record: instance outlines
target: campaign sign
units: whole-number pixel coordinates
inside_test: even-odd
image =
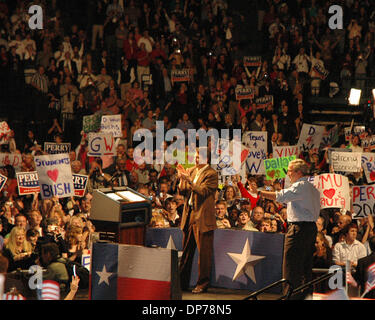
[[[0,175],[0,191],[2,190],[7,180],[7,177],[1,174]]]
[[[319,190],[320,194],[320,209],[331,208],[343,208],[350,212],[350,195],[349,182],[348,178],[342,175],[336,174],[322,174],[315,177],[314,182],[314,186]]]
[[[249,149],[249,153],[246,161],[246,165],[248,173],[255,175],[261,175],[265,174],[264,161],[267,157],[267,132],[259,131],[248,131],[243,134],[242,139],[243,144]]]
[[[261,65],[262,57],[260,56],[244,56],[243,61],[243,65],[246,67],[259,67]]]
[[[40,192],[38,173],[35,171],[32,172],[22,172],[16,173],[18,186],[18,190],[20,195],[24,195],[36,193]]]
[[[21,170],[22,160],[22,155],[18,153],[0,153],[0,166],[3,166],[10,165],[14,167],[15,171],[17,171],[17,172]]]
[[[296,155],[291,155],[293,156],[277,158],[266,159],[265,158],[264,163],[266,174],[266,179],[269,180],[285,178],[287,173],[288,169],[289,162],[296,159]]]
[[[236,100],[241,101],[239,100],[249,99],[253,99],[254,97],[254,92],[252,88],[248,86],[242,87],[244,86],[237,86],[235,90],[236,98]]]
[[[361,168],[361,153],[359,152],[341,152],[333,151],[331,154],[330,163],[332,166],[334,171],[343,172],[359,172]]]
[[[353,198],[353,207],[354,213],[352,218],[355,219],[366,217],[369,215],[374,215],[375,211],[375,185],[364,185],[362,186],[353,186],[352,192]]]
[[[74,195],[77,197],[83,197],[85,193],[86,188],[88,179],[88,175],[72,174],[73,178],[74,191]]]
[[[190,81],[190,74],[189,69],[182,69],[180,70],[172,70],[171,73],[171,81],[174,82],[181,82]]]
[[[327,77],[329,73],[325,68],[318,63],[316,63],[313,67],[313,69],[316,73],[319,78],[323,80],[325,80]]]
[[[363,148],[367,148],[371,151],[373,151],[375,148],[375,135],[374,135],[367,137],[361,140],[361,145]]]
[[[361,164],[365,174],[367,181],[367,183],[374,183],[375,181],[375,153],[362,153],[361,160]]]
[[[44,145],[44,151],[49,154],[56,154],[65,153],[69,153],[71,148],[71,143],[59,143],[49,142],[45,142]]]
[[[366,131],[365,126],[354,126],[353,130],[355,135],[359,135],[360,139],[364,139],[365,138],[367,134]]]
[[[114,156],[116,153],[115,143],[113,135],[109,133],[108,134],[104,133],[89,133],[88,136],[88,155],[96,157],[101,156]]]
[[[307,124],[303,124],[303,125],[299,139],[297,144],[302,152],[308,151],[311,150],[315,152],[318,152],[323,136],[325,130],[324,126],[315,125]]]
[[[101,124],[101,114],[96,113],[96,114],[91,115],[83,116],[83,121],[82,126],[84,133],[95,132],[99,130],[100,130]]]
[[[262,110],[266,109],[270,106],[273,106],[274,104],[274,99],[273,95],[265,95],[265,96],[255,99],[256,107],[256,109],[262,109]]]
[[[101,121],[101,127],[100,132],[105,133],[110,133],[115,137],[122,137],[121,115],[103,115]]]
[[[288,157],[294,155],[297,157],[299,156],[300,152],[299,147],[296,145],[292,146],[274,146],[273,149],[273,158]]]
[[[40,189],[42,199],[47,199],[57,195],[58,198],[69,197],[74,196],[74,188],[69,155],[67,154],[56,154],[54,155],[45,155],[35,156],[34,160],[39,178]]]

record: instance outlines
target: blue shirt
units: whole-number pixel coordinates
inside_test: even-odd
[[[276,201],[282,203],[287,203],[287,218],[288,222],[315,222],[319,216],[320,210],[320,192],[315,188],[313,184],[308,181],[308,177],[302,177],[290,187],[286,189],[276,192]]]

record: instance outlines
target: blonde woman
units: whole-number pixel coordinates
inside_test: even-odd
[[[88,251],[85,244],[83,237],[83,228],[78,226],[73,225],[69,227],[66,233],[66,240],[68,247],[68,259],[76,262],[81,263],[82,257],[83,254],[87,254]]]
[[[27,270],[30,266],[35,264],[36,256],[31,252],[33,251],[31,243],[26,239],[26,232],[24,228],[20,227],[15,227],[11,230],[9,239],[3,251],[3,254],[9,261],[8,273],[19,268],[23,270]]]

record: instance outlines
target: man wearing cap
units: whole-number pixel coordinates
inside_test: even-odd
[[[307,180],[308,170],[308,164],[300,158],[289,162],[287,174],[292,183],[291,187],[276,192],[266,191],[259,191],[259,195],[267,199],[287,204],[287,211],[288,229],[284,244],[283,271],[283,278],[289,281],[293,288],[295,289],[307,282],[311,281],[312,277],[313,256],[317,231],[316,222],[320,212],[320,192]],[[305,289],[304,291],[291,296],[291,299],[305,299],[309,292]],[[286,291],[287,287],[283,290]]]

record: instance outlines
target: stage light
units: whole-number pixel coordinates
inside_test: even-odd
[[[373,100],[374,99],[375,101],[375,89],[372,89]]]
[[[356,89],[352,88],[350,91],[349,100],[349,104],[352,105],[357,105],[358,107],[360,100],[361,95],[361,91],[360,89]]]

